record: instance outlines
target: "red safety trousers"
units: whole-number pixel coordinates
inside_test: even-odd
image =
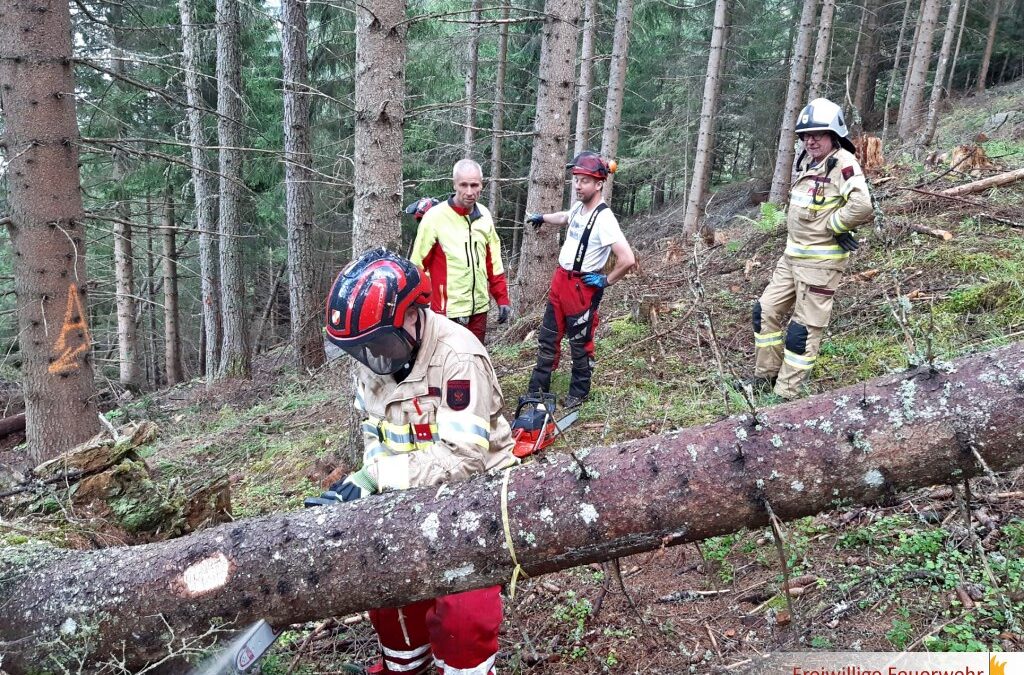
[[[558,367],[561,351],[561,342],[563,335],[567,335],[572,357],[572,373],[568,394],[582,401],[589,394],[593,369],[594,337],[599,322],[598,309],[604,290],[582,283],[583,273],[570,271],[558,266],[552,278],[548,302],[538,333],[538,359],[529,384],[528,392],[549,392],[552,371]]]
[[[371,673],[411,675],[493,675],[498,648],[498,637],[502,616],[500,585],[422,601],[400,608],[387,608],[371,610],[368,615],[379,637],[383,661],[370,669]]]

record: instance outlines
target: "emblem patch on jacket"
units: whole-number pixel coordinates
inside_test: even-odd
[[[855,173],[855,167],[851,166],[847,166],[842,169],[842,175],[844,180],[849,180]]]
[[[458,411],[466,409],[470,403],[470,380],[453,379],[448,381],[446,397],[448,407],[454,410]]]

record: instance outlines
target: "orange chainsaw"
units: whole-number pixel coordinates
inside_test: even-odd
[[[579,411],[573,411],[557,420],[553,417],[556,410],[556,400],[554,395],[549,393],[532,393],[520,397],[516,412],[516,417],[511,427],[515,445],[512,453],[519,458],[524,458],[552,445],[557,437],[578,419]]]

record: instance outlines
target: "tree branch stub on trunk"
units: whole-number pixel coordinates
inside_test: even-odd
[[[765,499],[781,519],[794,519],[854,502],[872,502],[904,489],[980,474],[979,456],[995,471],[1024,464],[1024,378],[1024,344],[1017,344],[941,366],[895,374],[822,395],[698,427],[600,449],[576,451],[591,478],[584,481],[574,460],[556,454],[511,470],[508,479],[508,523],[516,557],[530,576],[766,525]],[[35,649],[59,636],[70,645],[87,626],[97,629],[90,651],[93,661],[123,649],[132,665],[160,656],[169,627],[179,634],[204,632],[216,619],[243,625],[262,617],[274,625],[284,625],[502,583],[510,578],[514,565],[505,540],[501,501],[502,475],[487,475],[456,485],[399,492],[350,504],[241,521],[166,543],[86,552],[15,548],[0,554],[0,636],[9,655],[3,666],[13,674],[25,672]]]

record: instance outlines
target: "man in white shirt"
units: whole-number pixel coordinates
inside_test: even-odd
[[[610,171],[609,163],[593,152],[582,152],[571,164],[575,192],[578,200],[566,211],[544,214],[527,214],[527,221],[539,228],[547,224],[568,227],[565,241],[560,251],[559,262],[552,279],[548,302],[538,335],[538,359],[529,384],[529,392],[549,392],[552,371],[558,366],[562,337],[567,333],[573,362],[570,389],[563,403],[566,408],[577,407],[585,401],[590,391],[594,351],[594,336],[598,323],[598,308],[604,289],[622,278],[635,263],[634,253],[622,233],[617,220],[602,198],[602,189]],[[616,263],[606,276],[602,271],[611,253],[616,253]]]

